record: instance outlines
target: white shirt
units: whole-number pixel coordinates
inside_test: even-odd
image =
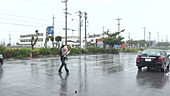
[[[3,55],[1,53],[0,56],[1,60],[3,57]]]

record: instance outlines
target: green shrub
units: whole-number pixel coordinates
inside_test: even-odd
[[[36,56],[40,55],[39,49],[36,49],[32,50],[32,56]]]
[[[71,50],[70,55],[82,54],[80,50],[82,49],[78,48],[71,48],[70,52]]]
[[[12,58],[12,49],[8,48],[6,48],[4,52],[4,57],[7,58]]]
[[[39,48],[39,55],[50,55],[51,52],[50,52],[49,48]]]
[[[121,49],[121,52],[137,52],[142,49],[138,48],[124,48],[126,49]]]
[[[81,53],[84,54],[88,54],[90,52],[86,49],[80,49]]]
[[[111,50],[109,49],[104,49],[104,53],[111,53]]]
[[[18,59],[29,57],[31,50],[31,49],[24,48],[20,48],[18,49],[14,49],[10,50],[13,51],[11,53],[11,57],[14,58],[20,58]]]
[[[119,49],[112,49],[111,52],[113,54],[118,54],[119,53]]]
[[[6,49],[6,47],[4,46],[0,46],[0,54],[3,54],[3,56]]]
[[[87,49],[89,53],[97,53],[97,47],[88,47]]]
[[[49,50],[52,56],[53,55],[55,55],[53,56],[58,55],[60,49],[55,47],[51,48],[49,48]]]

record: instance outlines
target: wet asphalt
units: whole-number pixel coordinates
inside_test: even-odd
[[[30,60],[5,60],[3,65],[0,69],[0,96],[169,96],[170,92],[169,71],[163,72],[157,70],[153,70],[147,71],[145,67],[142,71],[138,71],[138,70],[135,64],[135,60],[138,53],[122,53],[118,54],[109,54],[91,55],[69,56],[66,62],[71,73],[66,74],[64,67],[61,74],[58,73],[59,66],[61,65],[60,57],[37,58],[33,58]]]

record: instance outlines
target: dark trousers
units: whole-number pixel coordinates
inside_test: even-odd
[[[0,58],[0,62],[2,66],[3,64],[3,59]]]
[[[58,72],[62,72],[61,71],[63,67],[64,66],[67,73],[69,72],[68,67],[67,69],[67,64],[65,63],[66,57],[62,56],[61,55],[61,59],[62,65],[60,67]]]

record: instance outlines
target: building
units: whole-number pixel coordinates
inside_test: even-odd
[[[94,46],[103,48],[103,40],[101,39],[105,36],[102,34],[94,34],[92,35],[88,34],[87,37],[87,42],[91,43],[91,46]],[[85,38],[83,41],[83,49],[85,45],[85,44],[84,40],[85,42]]]
[[[26,34],[24,35],[20,35],[20,39],[18,40],[20,40],[19,45],[23,47],[27,47],[31,48],[31,40],[32,36],[35,36],[37,34]],[[43,33],[39,33],[38,36],[38,40],[35,46],[33,47],[38,48],[39,48],[44,46],[45,38],[44,34]]]
[[[102,37],[104,37],[103,34],[96,34],[90,35],[88,34],[86,39],[88,40],[86,41],[91,43],[90,47],[91,46],[93,46],[102,47],[103,45],[101,41]],[[37,34],[26,34],[24,35],[20,35],[20,39],[18,40],[20,40],[19,45],[23,47],[31,48],[31,37],[34,35],[34,36]],[[67,36],[67,45],[71,46],[72,47],[80,47],[80,43],[79,38],[78,36]],[[45,40],[46,36],[47,35],[43,33],[39,33],[38,36],[38,40],[34,47],[36,48],[40,48],[44,47]],[[57,43],[55,42],[54,41],[54,46],[59,46],[60,48],[60,46],[65,44],[65,37],[62,37],[62,41],[60,42],[59,43],[60,44],[56,45]],[[81,42],[81,48],[85,48],[85,38],[83,38]],[[49,48],[53,47],[52,43],[53,42],[49,40],[47,43],[47,47]],[[100,43],[96,42],[99,41],[100,41]]]
[[[36,34],[26,34],[24,35],[20,35],[20,39],[18,40],[20,40],[18,44],[19,46],[24,47],[31,48],[31,39],[33,35],[35,36]],[[71,46],[72,47],[78,47],[79,45],[78,37],[76,36],[68,36],[67,39],[67,45]],[[44,47],[45,40],[46,36],[46,34],[44,35],[43,33],[39,33],[38,36],[38,40],[34,47],[36,48],[40,48]],[[52,43],[53,42],[49,40],[47,43],[47,47],[49,48],[53,47]],[[65,37],[62,37],[62,41],[60,42],[59,43],[59,48],[62,44],[63,46],[65,42]],[[54,42],[55,45],[53,46],[58,46],[56,44],[58,43]]]
[[[77,36],[67,36],[67,45],[73,47],[79,47],[80,46],[79,37]],[[63,45],[65,42],[65,37],[62,37],[61,45]]]

